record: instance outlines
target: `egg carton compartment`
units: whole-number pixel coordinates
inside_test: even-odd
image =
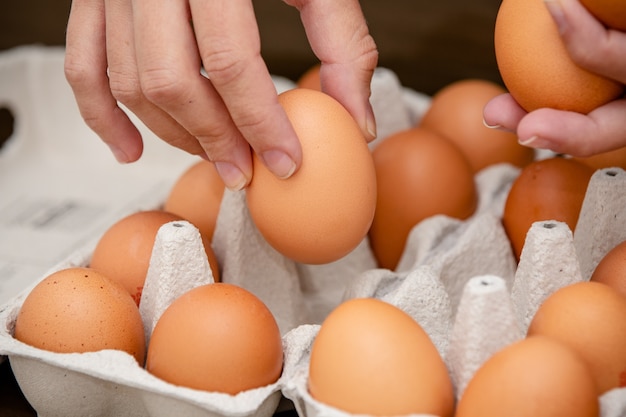
[[[542,302],[555,291],[564,286],[589,279],[596,265],[611,248],[626,239],[626,206],[623,201],[626,188],[626,171],[619,168],[597,170],[591,179],[574,235],[566,223],[550,220],[534,223],[528,231],[526,242],[517,267],[509,263],[514,261],[499,222],[493,220],[494,210],[487,210],[464,222],[444,217],[430,218],[419,224],[412,231],[403,259],[416,259],[405,271],[368,270],[351,283],[344,298],[375,297],[389,302],[405,311],[422,325],[441,354],[449,370],[457,400],[478,368],[497,351],[525,336],[530,320]],[[317,401],[308,393],[307,382],[310,350],[320,325],[297,329],[305,335],[291,334],[287,337],[299,338],[298,347],[301,356],[285,372],[289,375],[282,393],[293,401],[300,415],[308,417],[346,417],[350,414]],[[600,396],[601,417],[618,417],[626,414],[626,388],[616,388]],[[431,232],[429,242],[419,242],[419,238]],[[424,255],[414,254],[425,246],[429,248]]]
[[[393,271],[377,268],[366,238],[349,256],[327,265],[302,265],[285,258],[265,242],[249,216],[243,192],[225,192],[212,244],[222,269],[222,281],[240,285],[256,294],[273,311],[283,335],[284,363],[282,376],[274,384],[234,395],[206,392],[172,385],[148,373],[127,353],[111,350],[78,354],[62,354],[39,350],[13,338],[14,323],[23,300],[36,282],[0,307],[0,354],[8,357],[22,391],[40,416],[163,416],[167,415],[206,416],[270,416],[280,407],[283,396],[292,401],[300,417],[345,416],[343,412],[316,401],[307,392],[309,350],[323,318],[343,300],[356,297],[377,297],[399,307],[416,319],[427,332],[447,364],[458,397],[477,368],[495,351],[523,336],[529,317],[548,294],[568,283],[586,279],[604,253],[626,237],[626,203],[626,173],[618,168],[598,171],[592,178],[574,236],[564,223],[550,221],[536,223],[529,232],[520,263],[516,263],[501,222],[503,207],[510,185],[520,170],[504,163],[483,170],[475,176],[480,196],[478,211],[464,222],[445,216],[430,217],[413,228],[398,267]],[[201,243],[194,227],[181,221],[178,226],[166,225],[158,232],[140,309],[148,337],[158,317],[171,301],[188,289],[213,281],[206,258],[198,255]],[[428,97],[402,88],[392,71],[381,68],[375,72],[372,97],[381,138],[414,124],[428,105]],[[626,391],[618,388],[601,396],[602,417],[622,416],[626,411]],[[50,272],[69,266],[88,266],[93,247],[88,244],[52,268]],[[288,89],[289,81],[276,80],[283,85]]]
[[[459,221],[440,215],[419,225],[407,251],[413,252],[414,264],[403,273],[374,269],[375,262],[366,240],[349,255],[332,264],[317,266],[298,264],[285,258],[268,245],[255,227],[247,210],[244,193],[227,191],[223,200],[214,237],[216,254],[223,268],[222,277],[224,281],[238,284],[254,292],[266,303],[277,319],[283,335],[284,353],[284,372],[275,384],[233,396],[200,391],[172,385],[149,374],[127,353],[112,350],[79,354],[60,354],[33,348],[13,338],[13,325],[29,287],[0,310],[0,353],[8,356],[17,379],[26,397],[41,416],[116,415],[159,416],[185,411],[185,415],[212,416],[272,415],[278,407],[282,395],[298,404],[303,399],[291,391],[306,362],[310,344],[323,315],[347,297],[370,296],[382,298],[404,309],[422,322],[442,351],[447,343],[448,324],[439,325],[442,315],[452,318],[452,305],[440,277],[453,275],[462,271],[464,278],[489,271],[504,276],[512,276],[515,265],[509,248],[501,244],[504,237],[495,205],[486,205],[471,220]],[[186,221],[165,224],[157,235],[140,307],[147,335],[170,302],[189,289],[214,281],[197,229]],[[501,200],[506,188],[502,182],[508,182],[516,170],[505,165],[479,175],[479,188],[484,199]],[[76,253],[52,270],[89,264],[90,250]],[[483,261],[472,266],[463,259],[483,253]]]

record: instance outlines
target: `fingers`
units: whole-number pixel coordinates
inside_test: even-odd
[[[152,0],[133,0],[133,5],[137,62],[140,79],[141,88],[148,100],[170,115],[195,139],[195,143],[203,148],[209,160],[213,161],[228,187],[232,189],[242,189],[252,178],[251,158],[249,146],[233,122],[222,100],[206,77],[201,74],[201,64],[198,50],[190,19],[191,14],[185,2],[166,2],[155,8]],[[203,25],[211,25],[211,21],[199,19]],[[215,20],[221,17],[211,16]]]
[[[378,62],[378,54],[376,45],[368,30],[358,0],[284,0],[289,4],[298,8],[310,43],[314,53],[321,61],[320,77],[323,90],[343,104],[356,120],[368,141],[373,140],[376,136],[376,123],[369,100],[371,79]]]
[[[221,97],[236,127],[269,169],[280,178],[286,178],[293,174],[302,161],[300,143],[283,109],[278,102],[276,90],[268,70],[260,54],[260,39],[251,0],[222,0],[218,1],[192,0],[190,4],[194,20],[203,23],[196,25],[196,37],[204,67],[212,84]]]
[[[105,50],[105,21],[104,2],[76,0],[72,3],[67,29],[65,61],[64,65],[65,75],[74,93],[80,112],[86,123],[107,144],[118,161],[123,162],[131,162],[136,160],[142,155],[143,145],[139,132],[128,117],[118,106],[110,91],[107,73],[107,62]]]
[[[229,188],[239,189],[250,183],[252,172],[250,145],[277,177],[286,178],[293,174],[302,161],[300,144],[288,118],[279,103],[274,85],[260,53],[260,41],[251,0],[192,0],[188,2],[163,2],[157,7],[149,0],[104,0],[100,3],[74,0],[68,29],[67,77],[74,90],[83,117],[111,148],[119,160],[129,162],[139,158],[143,146],[139,132],[117,104],[121,103],[139,117],[145,125],[167,142],[191,153],[204,155],[213,162]],[[356,119],[368,139],[375,138],[375,120],[369,101],[371,77],[377,64],[376,47],[368,31],[357,0],[314,0],[298,3],[315,51],[323,62],[322,77],[323,88],[341,102]],[[200,73],[203,65],[207,76]]]
[[[177,122],[163,110],[149,101],[142,92],[136,58],[134,23],[134,14],[131,2],[127,0],[106,0],[106,19],[107,23],[106,34],[107,56],[109,68],[110,88],[114,97],[141,119],[143,123],[165,141],[192,154],[203,154],[204,152],[195,138],[191,135]]]
[[[494,128],[498,128],[509,131],[516,131],[520,120],[528,113],[520,107],[510,94],[503,94],[493,98],[488,102],[483,110],[484,123],[487,127]]]
[[[530,113],[521,120],[518,127],[518,135],[522,143],[531,147],[547,149],[576,156],[584,157],[616,149],[626,145],[626,99],[620,99],[609,103],[592,111],[587,115],[550,109],[540,109]]]
[[[620,31],[608,29],[590,14],[578,0],[545,0],[546,5],[558,27],[567,50],[574,61],[583,68],[626,84],[626,33]]]
[[[196,33],[203,63],[209,78],[221,96],[237,127],[267,167],[280,178],[287,178],[299,167],[302,158],[300,143],[283,109],[278,102],[276,90],[269,73],[260,53],[260,39],[251,0],[224,0],[218,1],[192,0],[190,4],[194,17],[209,22],[198,27]]]

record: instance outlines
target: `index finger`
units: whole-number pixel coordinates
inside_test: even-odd
[[[275,86],[260,53],[260,37],[251,0],[191,0],[190,4],[198,46],[204,67],[211,82],[221,97],[238,129],[268,168],[276,175],[284,178],[290,176],[301,163],[301,147],[294,130],[278,100]]]

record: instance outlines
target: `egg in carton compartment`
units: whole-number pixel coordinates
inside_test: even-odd
[[[517,269],[499,220],[502,201],[515,170],[507,166],[498,166],[480,173],[478,179],[481,196],[491,197],[494,204],[485,206],[470,219],[461,221],[443,216],[431,217],[413,228],[400,267],[395,271],[372,268],[357,272],[354,279],[344,280],[341,300],[357,297],[376,297],[401,308],[422,325],[446,362],[458,397],[478,367],[497,350],[523,337],[529,319],[545,297],[560,287],[586,279],[603,252],[595,249],[595,255],[584,258],[577,253],[593,253],[589,247],[608,249],[625,237],[623,228],[614,227],[626,214],[620,191],[626,189],[626,172],[619,169],[599,170],[592,176],[575,237],[565,223],[553,221],[536,222],[531,228]],[[17,378],[26,396],[41,416],[108,415],[157,416],[178,413],[194,416],[273,415],[283,396],[291,400],[301,416],[344,416],[348,414],[316,401],[307,391],[308,355],[320,325],[283,321],[284,372],[276,383],[233,396],[190,389],[172,385],[149,374],[128,354],[112,350],[79,354],[61,354],[35,349],[12,338],[12,326],[26,291],[1,310],[0,353],[8,355]],[[213,281],[207,258],[202,256],[202,245],[197,229],[187,222],[163,225],[158,234],[142,300],[141,311],[148,333],[166,306],[185,290]],[[262,266],[241,268],[246,263],[235,259],[233,269],[260,283],[257,270],[267,270],[294,284],[302,279],[296,269],[309,266],[292,264],[296,271],[285,267],[289,263],[263,242],[248,214],[242,193],[227,192],[222,211],[233,214],[219,218],[216,239],[224,239],[226,252],[253,256]],[[626,410],[626,390],[616,389],[601,396],[602,417],[619,416]],[[369,252],[366,246],[360,246],[348,257],[338,261],[341,274],[327,274],[330,268],[320,275],[310,272],[311,280],[331,276],[327,284],[337,283],[353,261],[356,266]],[[57,268],[89,264],[89,252],[78,253]],[[286,296],[293,295],[293,286],[278,281],[266,285]],[[279,320],[283,305],[270,304]],[[594,240],[603,242],[601,246],[588,243]],[[177,266],[185,263],[184,274]],[[305,294],[295,294],[302,301]],[[239,284],[246,287],[247,279]]]
[[[266,244],[248,215],[243,192],[225,192],[214,238],[214,248],[223,270],[222,280],[248,288],[266,303],[276,318],[283,336],[284,372],[276,383],[233,396],[195,390],[169,384],[149,374],[128,354],[114,350],[77,354],[60,354],[33,348],[12,337],[16,315],[31,286],[0,308],[0,354],[8,356],[22,390],[40,416],[118,416],[158,416],[162,415],[223,416],[273,415],[283,396],[291,400],[300,416],[343,415],[347,414],[320,403],[309,396],[306,384],[309,351],[323,317],[342,300],[357,297],[375,297],[394,304],[413,316],[425,329],[446,362],[458,397],[477,368],[497,349],[522,337],[529,316],[549,293],[566,284],[586,279],[601,256],[624,237],[624,216],[625,174],[619,169],[598,171],[591,180],[575,236],[560,222],[539,222],[532,227],[518,268],[500,221],[508,188],[520,170],[504,164],[487,168],[476,175],[481,202],[475,214],[465,222],[438,215],[415,225],[396,271],[377,269],[366,239],[347,257],[331,264],[315,266],[299,264],[283,257]],[[161,229],[155,243],[141,311],[148,334],[159,315],[175,297],[190,288],[213,281],[206,259],[196,255],[201,245],[195,227],[181,222],[175,227],[169,223]],[[381,130],[386,135],[414,124],[427,104],[420,95],[401,88],[391,72],[381,69],[374,76],[373,102]],[[617,388],[601,397],[603,417],[622,416],[626,408],[626,392]],[[84,248],[50,270],[88,264],[92,248]],[[179,276],[182,262],[186,265],[185,279]]]
[[[41,416],[102,415],[171,415],[174,411],[186,415],[271,415],[279,405],[282,378],[270,386],[233,396],[224,394],[201,392],[171,385],[151,376],[127,354],[113,350],[77,354],[60,354],[33,348],[13,338],[14,323],[22,303],[33,287],[52,272],[71,266],[87,266],[99,236],[93,236],[92,240],[57,264],[0,308],[0,361],[8,357],[19,384],[29,401]],[[216,233],[216,249],[221,249],[221,259],[226,280],[249,288],[263,299],[275,315],[283,334],[307,321],[318,322],[341,298],[344,278],[375,266],[366,241],[347,258],[329,265],[318,266],[298,265],[286,259],[265,244],[248,217],[242,193],[227,193]],[[197,252],[198,241],[180,234],[185,231],[193,235],[197,230],[189,225],[181,228],[179,222],[177,227],[164,227],[156,242],[144,293],[149,300],[142,302],[143,321],[149,329],[156,321],[156,317],[175,296],[196,285],[211,282],[212,276],[204,258],[189,258],[189,254]],[[427,102],[427,97],[402,88],[392,72],[382,68],[376,71],[373,84],[374,96],[378,98],[379,130],[389,132],[408,127]],[[27,48],[8,57],[8,64],[29,65],[32,58],[42,66],[63,63],[58,49]],[[279,91],[296,86],[292,81],[273,77]],[[154,197],[138,205],[134,209],[159,208]],[[45,74],[59,75],[59,69],[55,66]],[[193,273],[183,278],[179,276],[182,270]],[[258,276],[263,269],[266,275],[260,280]],[[285,355],[285,365],[289,362],[290,355]],[[333,288],[333,283],[340,283],[340,288]],[[294,282],[299,276],[303,282]]]
[[[500,244],[505,237],[494,205],[486,204],[471,220],[459,221],[442,216],[435,217],[419,225],[405,255],[414,263],[405,273],[377,270],[366,240],[349,255],[334,263],[320,266],[302,265],[286,259],[267,244],[254,225],[247,210],[244,192],[225,192],[214,237],[215,252],[223,268],[223,280],[243,286],[256,294],[266,303],[277,319],[283,335],[284,353],[284,372],[275,384],[233,396],[190,389],[169,384],[148,373],[127,353],[111,350],[78,354],[60,354],[37,349],[20,342],[12,337],[14,322],[29,287],[1,310],[0,354],[8,355],[17,380],[26,397],[41,416],[116,415],[156,416],[178,414],[204,416],[218,415],[222,416],[271,415],[278,406],[282,395],[288,396],[317,329],[323,315],[320,310],[330,310],[346,297],[361,296],[379,297],[399,306],[421,321],[439,348],[445,349],[448,328],[437,323],[443,311],[451,315],[451,304],[439,277],[447,274],[449,278],[460,272],[468,277],[488,271],[501,276],[512,276],[514,261],[507,246]],[[140,307],[148,335],[159,316],[172,300],[189,289],[212,281],[212,275],[196,228],[185,221],[165,224],[157,235]],[[479,179],[481,195],[501,205],[506,184],[518,171],[506,165],[485,172]],[[89,264],[90,250],[78,253],[52,270]],[[470,257],[482,256],[482,262],[464,262]],[[423,299],[417,299],[410,294],[423,294]],[[396,276],[414,277],[399,281]],[[291,399],[299,403],[300,396]]]

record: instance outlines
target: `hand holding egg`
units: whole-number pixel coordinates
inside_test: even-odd
[[[300,167],[302,155],[296,135],[277,99],[276,89],[260,52],[261,48],[255,13],[251,2],[221,1],[197,4],[191,0],[155,6],[151,1],[123,2],[110,13],[94,13],[89,1],[74,1],[67,27],[65,73],[84,119],[109,147],[118,161],[125,163],[139,160],[143,150],[141,133],[118,103],[122,104],[158,136],[170,144],[192,154],[201,155],[214,162],[227,188],[241,190],[252,180],[251,148],[272,173],[281,178],[289,177]],[[364,136],[372,140],[376,135],[375,120],[369,100],[371,79],[378,57],[375,43],[369,31],[358,1],[300,3],[292,0],[285,3],[298,8],[311,48],[322,62],[321,74],[326,91],[344,105],[357,122]]]
[[[544,23],[554,22],[553,32],[555,41],[563,41],[558,50],[567,54],[561,56],[561,60],[569,61],[578,74],[586,74],[599,83],[593,88],[584,87],[559,72],[548,85],[548,90],[559,84],[569,84],[568,88],[582,107],[578,108],[548,104],[528,107],[509,86],[510,93],[495,98],[484,108],[484,118],[488,125],[516,131],[522,143],[535,148],[545,148],[578,156],[587,156],[612,150],[626,145],[626,103],[623,99],[623,85],[626,81],[626,35],[623,28],[605,26],[587,10],[600,16],[599,8],[605,7],[601,1],[585,1],[584,6],[575,0],[549,1],[543,8],[537,8],[537,14],[545,14]],[[553,60],[551,55],[540,57],[538,76],[548,78],[547,61]],[[501,69],[506,84],[506,72],[515,70],[526,71],[521,64],[514,64],[511,68]],[[618,17],[623,3],[610,13]],[[600,89],[608,94],[603,98],[598,96]],[[500,32],[507,30],[510,26],[500,27]],[[545,89],[539,96],[546,96]],[[584,89],[589,89],[589,94],[585,94]],[[532,59],[537,58],[537,54],[533,54]],[[529,25],[518,25],[525,28]]]

